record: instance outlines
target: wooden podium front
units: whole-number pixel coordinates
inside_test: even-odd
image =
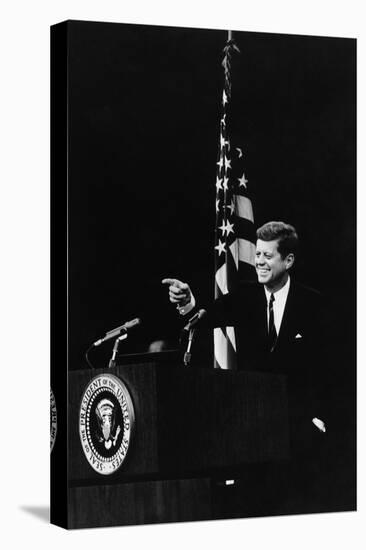
[[[186,368],[173,362],[161,361],[155,353],[153,362],[146,356],[147,361],[120,365],[112,369],[74,371],[69,374],[69,402],[68,431],[70,443],[68,453],[69,504],[68,527],[73,528],[209,519],[213,518],[212,479],[237,477],[251,465],[285,461],[289,454],[288,421],[285,377],[261,373]],[[92,378],[103,373],[113,374],[124,383],[131,396],[135,413],[135,425],[127,455],[121,467],[110,475],[101,475],[90,466],[83,451],[79,434],[79,414],[82,395]]]

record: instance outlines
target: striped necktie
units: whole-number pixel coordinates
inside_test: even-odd
[[[270,297],[269,303],[268,306],[269,310],[268,325],[268,340],[269,348],[270,352],[272,352],[275,346],[277,338],[277,334],[274,321],[274,318],[273,303],[275,299],[273,292]]]

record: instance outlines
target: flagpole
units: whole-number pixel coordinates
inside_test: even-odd
[[[248,181],[245,176],[244,167],[244,156],[242,150],[242,145],[232,133],[231,123],[233,119],[231,104],[232,64],[235,57],[240,51],[233,38],[233,31],[227,30],[227,41],[223,49],[222,66],[224,70],[224,77],[221,108],[220,130],[216,174],[216,214],[215,237],[215,299],[235,290],[247,269],[253,271],[254,259],[254,226],[252,206],[247,187]],[[214,346],[215,368],[233,369],[237,368],[237,351],[235,329],[231,326],[214,329]]]

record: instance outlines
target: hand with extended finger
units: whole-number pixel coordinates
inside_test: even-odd
[[[162,284],[169,285],[169,298],[171,303],[175,304],[179,307],[182,307],[186,305],[191,302],[192,294],[189,285],[177,279],[170,278],[166,278],[162,280]]]

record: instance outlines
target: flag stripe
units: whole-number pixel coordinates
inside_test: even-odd
[[[255,265],[255,245],[251,242],[247,240],[243,239],[237,239],[239,252],[239,261],[247,263],[253,266]]]
[[[227,327],[226,328],[226,334],[232,346],[234,351],[236,352],[236,340],[234,328],[235,327],[229,326]]]
[[[227,285],[226,268],[226,264],[223,264],[216,272],[215,277],[216,283],[217,285],[220,290],[221,294],[225,294],[228,292]]]
[[[215,328],[214,331],[215,357],[216,363],[216,368],[226,369],[230,368],[230,364],[228,360],[228,356],[230,357],[235,356],[235,350],[232,346],[231,342],[227,338],[225,333],[222,328]]]
[[[244,218],[251,221],[252,222],[254,222],[254,220],[252,204],[249,198],[245,196],[238,195],[234,195],[234,198],[236,202],[236,213],[239,217]]]
[[[228,253],[226,257],[226,263],[227,283],[227,287],[228,291],[233,290],[237,287],[238,279],[238,248],[236,240],[230,245],[229,244],[229,249]]]
[[[244,218],[239,217],[234,215],[233,220],[236,237],[245,239],[255,243],[256,237],[255,230],[254,226],[252,222]]]
[[[237,238],[230,246],[230,250],[232,257],[234,261],[236,270],[238,269],[239,256],[239,252]]]

